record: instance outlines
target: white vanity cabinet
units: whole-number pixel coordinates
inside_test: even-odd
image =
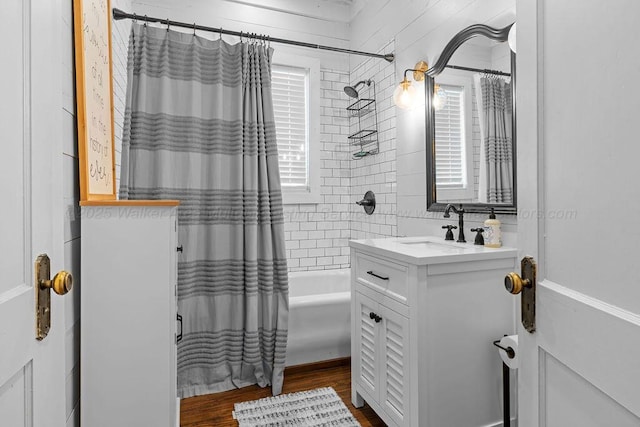
[[[501,361],[492,341],[514,332],[514,301],[503,288],[504,275],[516,268],[517,250],[508,248],[492,249],[466,244],[448,243],[432,237],[426,244],[419,238],[351,240],[352,311],[352,403],[358,408],[366,401],[389,426],[441,427],[445,426],[478,427],[500,423],[502,416]]]
[[[408,284],[407,267],[359,253],[352,254],[355,266],[352,272],[354,279],[352,286],[352,332],[352,379],[368,394],[397,425],[403,425],[405,414],[409,407],[408,375],[409,339],[409,317],[406,291]]]
[[[81,373],[80,377],[81,425],[94,427],[133,426],[179,427],[179,401],[177,397],[177,363],[176,336],[178,327],[176,323],[177,247],[176,237],[177,233],[176,201],[113,201],[109,202],[81,202],[81,338],[80,345]]]

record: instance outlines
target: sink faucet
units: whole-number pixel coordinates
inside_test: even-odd
[[[461,203],[459,208],[457,208],[452,204],[447,204],[444,213],[444,218],[450,218],[450,211],[452,210],[459,215],[459,223],[458,227],[459,231],[457,242],[465,243],[466,242],[464,234],[464,230],[463,225],[464,224],[463,219],[464,210]]]

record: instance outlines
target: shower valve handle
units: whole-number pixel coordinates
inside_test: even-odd
[[[383,319],[380,316],[372,312],[371,311],[369,317],[377,323],[378,323]]]

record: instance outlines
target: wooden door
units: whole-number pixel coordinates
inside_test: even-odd
[[[530,334],[519,327],[520,357],[518,405],[519,426],[573,427],[640,426],[640,288],[637,273],[640,233],[636,221],[640,213],[638,118],[640,113],[640,52],[635,34],[640,13],[640,3],[634,0],[620,0],[612,3],[593,0],[523,0],[517,2],[518,132],[518,191],[519,198],[518,243],[522,255],[533,255],[538,262],[536,331]]]
[[[61,12],[57,2],[46,0],[3,0],[0,4],[2,56],[0,72],[0,134],[3,161],[0,170],[0,199],[3,205],[0,216],[0,325],[0,424],[4,426],[62,426],[66,425],[65,412],[64,306],[62,298],[52,294],[51,318],[52,324],[48,337],[42,341],[35,340],[34,301],[34,262],[38,254],[47,253],[50,257],[52,274],[61,269],[63,262],[63,222],[61,164],[61,122],[60,30]]]

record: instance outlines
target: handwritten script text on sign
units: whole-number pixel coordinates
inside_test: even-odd
[[[86,152],[87,158],[89,192],[93,194],[111,194],[113,190],[113,167],[111,101],[109,34],[109,13],[106,0],[90,0],[84,2],[83,15],[83,26],[85,73],[84,77],[85,85],[86,139],[87,148]]]

